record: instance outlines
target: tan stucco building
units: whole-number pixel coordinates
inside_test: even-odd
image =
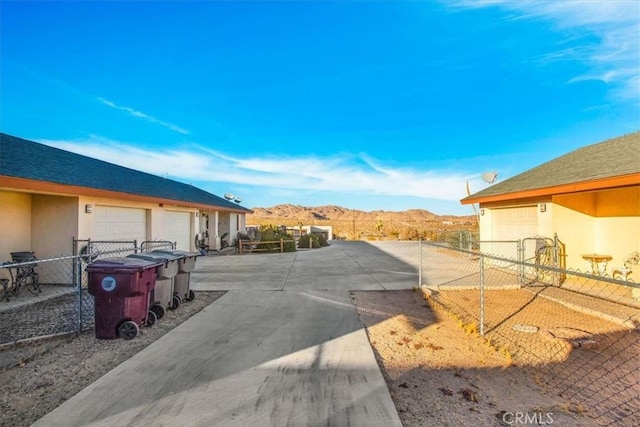
[[[640,249],[640,131],[595,144],[586,146],[489,187],[462,200],[463,204],[477,203],[479,207],[480,241],[516,240],[540,236],[552,238],[555,234],[566,246],[566,267],[586,271],[590,265],[583,255],[594,253],[611,256],[606,273],[610,274],[613,267],[620,266],[629,254]]]
[[[193,186],[4,134],[0,134],[0,261],[11,260],[10,253],[16,251],[33,251],[39,259],[71,254],[73,239],[110,240],[136,240],[138,245],[147,240],[167,240],[176,243],[178,249],[196,251],[197,240],[202,241],[212,249],[220,249],[220,237],[226,233],[230,242],[245,228],[245,216],[250,210]]]

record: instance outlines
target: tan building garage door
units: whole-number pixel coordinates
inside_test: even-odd
[[[507,240],[511,241],[536,236],[538,232],[538,222],[537,207],[535,206],[518,207],[497,209],[492,210],[492,236],[491,240]]]
[[[94,210],[95,220],[95,240],[137,240],[138,245],[147,239],[147,211],[143,209],[129,208],[97,205]]]
[[[177,243],[177,249],[182,250],[189,251],[191,246],[191,241],[195,239],[195,233],[191,233],[191,219],[192,213],[188,212],[165,211],[164,216],[164,224],[165,236],[163,236],[163,240],[165,239]]]

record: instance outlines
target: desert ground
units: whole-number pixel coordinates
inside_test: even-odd
[[[531,370],[516,366],[509,355],[491,345],[484,339],[468,331],[458,319],[414,290],[397,291],[361,291],[352,293],[353,302],[367,333],[401,419],[405,426],[437,425],[441,426],[514,425],[517,420],[542,423],[570,426],[584,426],[597,425],[581,407],[573,405],[545,387]],[[92,333],[7,349],[1,352],[3,385],[0,403],[0,425],[9,427],[29,425],[122,362],[220,297],[224,292],[198,292],[195,300],[168,314],[158,323],[133,340],[97,340]]]

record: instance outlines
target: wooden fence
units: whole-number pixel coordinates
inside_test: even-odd
[[[267,241],[249,241],[239,240],[239,254],[249,253],[256,252],[276,252],[279,250],[282,254],[284,252],[284,248],[285,242],[293,242],[295,246],[295,240],[291,240],[279,239],[281,240]],[[279,242],[279,247],[260,247],[261,245],[268,244],[278,244]]]

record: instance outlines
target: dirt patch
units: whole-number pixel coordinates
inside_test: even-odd
[[[510,290],[485,289],[484,338],[510,356],[514,364],[533,373],[537,382],[544,385],[545,389],[563,397],[573,406],[586,413],[601,425],[632,426],[640,425],[640,397],[637,391],[640,384],[640,329],[632,325],[639,325],[640,312],[623,305],[615,304],[582,294],[553,287],[536,287]],[[478,290],[439,290],[430,297],[430,303],[458,319],[468,331],[479,331],[480,300]],[[613,313],[618,321],[609,321]]]
[[[520,424],[538,425],[549,424],[568,426],[584,426],[597,425],[583,410],[556,394],[548,392],[531,370],[515,365],[508,351],[499,351],[471,330],[464,331],[465,324],[423,297],[420,292],[406,291],[373,291],[353,292],[352,297],[386,380],[392,397],[404,426],[436,425],[441,426],[502,426]]]
[[[225,292],[196,292],[196,298],[192,301],[182,304],[175,312],[170,310],[153,327],[141,329],[139,335],[131,340],[97,340],[93,331],[74,336],[24,344],[0,350],[0,372],[2,376],[2,390],[0,396],[0,425],[4,427],[29,425],[55,408],[106,373],[142,350],[150,344],[222,296]]]

